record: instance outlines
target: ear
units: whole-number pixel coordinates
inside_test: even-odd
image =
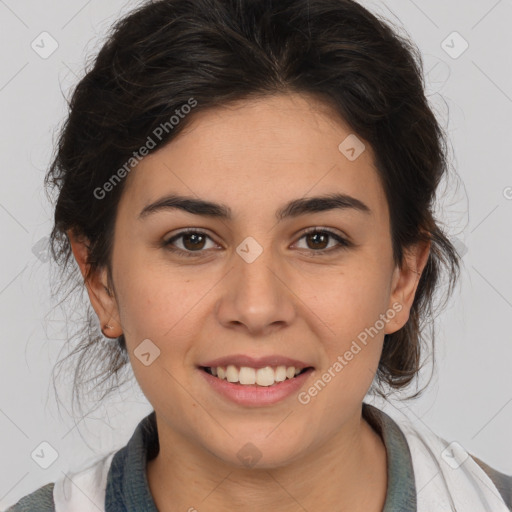
[[[394,318],[387,323],[384,332],[390,334],[397,331],[405,325],[409,318],[410,312],[422,272],[428,260],[431,244],[430,240],[426,242],[422,241],[404,250],[405,262],[402,268],[396,266],[393,273],[392,279],[390,301],[387,309],[392,309],[397,312]],[[401,304],[401,309],[398,311],[397,303]]]
[[[112,338],[117,338],[122,334],[117,305],[113,292],[109,290],[106,268],[91,270],[91,265],[88,261],[89,255],[89,242],[86,237],[77,236],[71,229],[67,231],[67,235],[70,242],[73,254],[78,264],[84,280],[92,307],[95,311],[100,323],[103,334],[107,337]]]

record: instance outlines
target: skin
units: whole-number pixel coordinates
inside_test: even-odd
[[[320,510],[381,511],[387,494],[386,453],[382,440],[361,416],[362,402],[376,372],[385,334],[397,331],[407,322],[420,276],[428,258],[429,244],[410,247],[404,267],[393,264],[387,200],[375,169],[371,145],[354,161],[348,160],[337,147],[352,131],[343,121],[315,98],[296,94],[284,94],[195,113],[192,122],[175,140],[146,157],[128,176],[116,218],[112,260],[114,294],[107,294],[107,269],[100,269],[86,279],[89,296],[101,324],[113,326],[106,334],[114,338],[124,332],[135,377],[156,413],[161,452],[147,466],[148,483],[160,512],[194,510],[206,512],[222,510],[273,511]],[[350,348],[353,339],[399,302],[402,308],[306,406],[298,402],[296,394],[274,405],[259,407],[239,406],[218,395],[204,380],[195,366],[210,359],[237,353],[255,356],[278,354],[303,360],[316,368],[301,390],[306,390]],[[310,213],[276,223],[275,212],[289,200],[335,192],[350,194],[370,206],[371,216],[352,209]],[[139,220],[140,210],[170,192],[227,204],[233,211],[233,221],[214,219],[176,210],[160,211]],[[319,242],[301,233],[312,226],[331,230],[352,242],[354,246],[317,256],[314,251],[338,247],[334,237]],[[200,244],[180,237],[173,246],[195,253],[190,258],[174,254],[161,244],[185,228],[197,228],[209,236]],[[160,356],[145,367],[133,352],[147,337],[160,348]],[[264,250],[250,265],[237,254],[236,247],[250,235]],[[249,441],[261,451],[261,458],[253,469],[242,465],[236,453]],[[69,232],[75,257],[85,277],[87,248]]]

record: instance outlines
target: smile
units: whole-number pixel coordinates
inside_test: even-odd
[[[205,367],[201,367],[202,370],[213,376],[231,383],[242,385],[253,385],[267,387],[273,386],[285,381],[285,380],[292,379],[305,372],[312,367],[298,368],[291,366],[280,365],[275,367],[269,366],[261,368],[256,368],[245,366],[238,367],[234,365],[226,365],[228,366]]]

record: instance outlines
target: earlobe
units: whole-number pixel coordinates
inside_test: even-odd
[[[392,308],[393,304],[400,303],[402,307],[399,313],[395,316],[393,321],[388,323],[388,329],[386,329],[386,334],[390,334],[402,328],[409,319],[410,310],[412,306],[421,275],[429,257],[431,242],[421,242],[405,250],[405,262],[402,268],[396,267],[393,275],[390,302],[388,307]]]
[[[100,323],[103,335],[110,338],[116,338],[123,334],[118,317],[117,305],[114,294],[108,289],[107,271],[104,267],[96,269],[91,267],[89,260],[89,241],[84,237],[79,236],[71,230],[67,230],[67,234],[74,257],[80,269],[88,294],[91,304],[97,316]]]

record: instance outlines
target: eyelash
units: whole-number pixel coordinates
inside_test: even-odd
[[[334,238],[339,244],[337,247],[328,249],[318,250],[310,250],[314,256],[321,256],[330,253],[335,253],[341,250],[344,250],[352,246],[353,244],[336,233],[326,229],[316,228],[312,228],[302,233],[298,240],[300,240],[307,235],[314,234],[326,234],[330,237]],[[168,250],[180,256],[191,257],[201,257],[204,250],[192,251],[185,251],[172,246],[172,243],[186,235],[193,234],[203,235],[212,240],[210,236],[200,230],[190,229],[180,232],[168,240],[163,242],[163,246]]]

